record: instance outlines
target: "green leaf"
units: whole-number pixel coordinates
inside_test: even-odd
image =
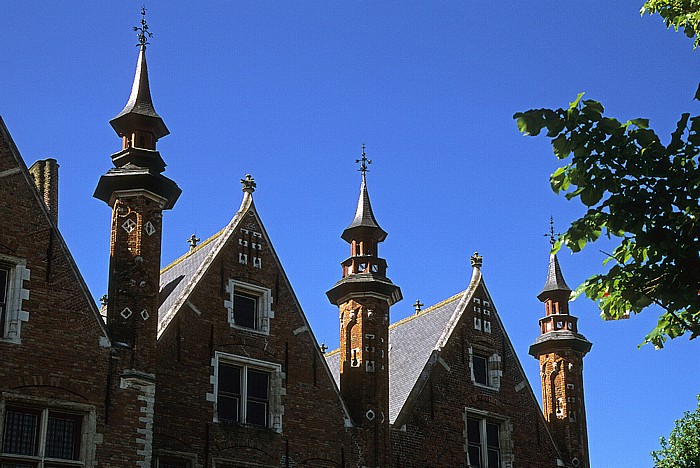
[[[649,119],[640,118],[634,119],[628,121],[625,126],[634,125],[639,128],[643,129],[647,129],[649,125]]]
[[[577,108],[582,98],[585,93],[583,92],[582,92],[578,94],[576,99],[572,102],[568,103],[570,104],[569,109],[573,109]]]

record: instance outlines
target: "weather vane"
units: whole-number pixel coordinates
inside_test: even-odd
[[[148,39],[154,35],[149,30],[149,28],[145,19],[146,11],[145,5],[142,5],[141,12],[142,18],[140,22],[141,26],[140,27],[136,26],[133,27],[133,30],[138,32],[139,43],[137,46],[145,47],[148,43],[149,45]]]
[[[544,234],[545,237],[549,237],[550,239],[550,244],[551,244],[553,248],[557,241],[557,239],[560,234],[555,234],[554,223],[553,218],[554,217],[550,216],[550,232],[546,234]]]
[[[363,173],[363,175],[367,172],[369,171],[368,166],[370,164],[372,164],[372,161],[367,158],[365,153],[365,149],[366,147],[364,143],[362,145],[362,158],[360,159],[356,159],[356,163],[361,163],[359,171]]]

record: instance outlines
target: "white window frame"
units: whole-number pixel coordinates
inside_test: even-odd
[[[225,353],[217,351],[213,360],[213,373],[210,381],[214,385],[213,398],[208,395],[208,399],[214,401],[214,412],[213,421],[219,423],[218,412],[218,384],[219,368],[221,364],[242,367],[242,373],[239,420],[237,424],[246,425],[247,393],[246,377],[248,369],[269,373],[268,419],[266,428],[282,433],[282,417],[285,411],[280,398],[286,393],[283,387],[283,376],[281,364],[264,361],[242,356]]]
[[[26,260],[3,254],[0,254],[0,267],[8,271],[5,309],[4,314],[4,323],[0,324],[0,341],[10,342],[18,344],[21,343],[21,324],[29,320],[29,312],[23,310],[23,301],[29,300],[29,289],[24,287],[24,282],[30,280],[30,270],[26,268]]]
[[[14,394],[10,392],[3,392],[0,396],[0,457],[2,461],[11,463],[16,462],[20,463],[24,461],[36,463],[37,468],[43,468],[46,464],[51,465],[72,466],[85,468],[96,466],[95,454],[96,444],[96,411],[94,406],[71,402],[64,402],[45,398]],[[4,437],[6,411],[8,406],[23,408],[40,413],[39,424],[39,437],[37,441],[38,451],[37,456],[31,456],[2,453]],[[81,419],[78,460],[58,459],[45,457],[47,425],[49,412],[75,415]]]
[[[269,335],[270,329],[270,320],[275,317],[272,308],[273,299],[270,289],[245,283],[234,279],[229,279],[226,289],[229,298],[223,302],[228,312],[228,321],[231,327],[267,335]],[[247,296],[251,296],[256,298],[257,309],[256,312],[255,328],[244,327],[236,324],[234,316],[234,296],[237,292]]]
[[[502,357],[497,353],[491,353],[482,351],[478,349],[475,351],[470,345],[469,350],[469,365],[471,381],[477,387],[498,391],[500,387],[502,375]],[[474,370],[474,355],[486,360],[487,381],[486,385],[476,381]]]

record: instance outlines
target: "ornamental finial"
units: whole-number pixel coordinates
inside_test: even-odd
[[[145,19],[146,11],[145,5],[142,5],[141,12],[142,18],[140,22],[141,27],[134,25],[133,30],[138,33],[138,37],[139,43],[135,46],[139,46],[145,48],[146,45],[149,44],[148,39],[154,35],[149,30],[149,28]]]
[[[242,191],[248,193],[252,194],[255,190],[256,186],[256,184],[254,180],[250,174],[247,174],[245,178],[240,180],[240,181],[242,185]]]
[[[187,239],[187,242],[190,246],[190,251],[194,250],[197,246],[201,239],[196,236],[196,234],[192,234],[190,238]]]
[[[363,141],[362,146],[362,158],[360,159],[356,159],[356,163],[361,163],[359,169],[357,170],[363,173],[363,175],[367,172],[369,172],[368,165],[373,163],[372,162],[372,161],[367,158],[365,153],[365,149],[366,147],[364,143]]]
[[[549,237],[550,239],[550,243],[552,247],[553,248],[557,241],[558,237],[561,233],[555,233],[553,217],[551,215],[550,217],[550,232],[546,234],[544,234],[545,237]]]
[[[483,257],[478,254],[478,252],[475,252],[470,258],[470,260],[471,266],[477,268],[481,268],[481,267],[483,263]]]

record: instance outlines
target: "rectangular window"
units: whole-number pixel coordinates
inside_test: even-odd
[[[471,381],[476,385],[482,387],[486,387],[493,390],[499,390],[502,376],[502,361],[501,356],[497,353],[490,354],[484,350],[475,350],[469,347],[469,355],[471,374]]]
[[[245,366],[220,362],[218,369],[217,416],[220,421],[246,424],[263,427],[269,427],[270,373]]]
[[[37,409],[33,408],[8,406],[5,413],[2,446],[2,455],[12,455],[12,464],[3,463],[1,468],[12,467],[54,467],[65,466],[59,463],[44,464],[45,459],[72,461],[79,460],[81,451],[81,440],[83,415],[69,414],[48,409]]]
[[[475,468],[499,468],[501,460],[501,453],[499,437],[499,424],[482,418],[469,416],[467,418],[467,466]]]
[[[484,356],[473,355],[472,358],[474,381],[477,383],[484,385],[488,385],[487,360]]]
[[[256,297],[238,293],[234,293],[233,307],[234,313],[234,321],[236,325],[248,328],[252,328],[255,329],[257,324],[257,314],[258,302]]]
[[[256,331],[267,334],[269,333],[270,319],[274,318],[274,313],[272,309],[272,297],[270,289],[254,285],[231,279],[230,278],[227,287],[228,298],[223,302],[229,313],[228,318],[231,326]]]

